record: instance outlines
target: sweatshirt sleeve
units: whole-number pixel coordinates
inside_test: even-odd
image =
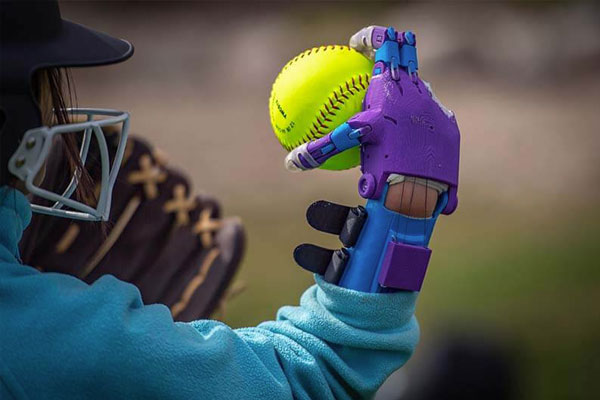
[[[275,321],[264,322],[256,327],[235,330],[217,321],[203,320],[186,323],[174,323],[167,307],[160,305],[143,305],[138,289],[111,276],[104,276],[91,285],[62,274],[40,273],[30,267],[15,266],[0,281],[0,394],[7,393],[16,398],[67,398],[104,399],[108,398],[181,399],[350,399],[371,397],[389,374],[404,364],[413,351],[418,339],[418,325],[413,315],[417,293],[405,292],[385,294],[362,293],[328,284],[320,279],[302,295],[299,307],[281,307]]]

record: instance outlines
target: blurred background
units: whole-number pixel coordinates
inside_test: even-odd
[[[236,328],[272,318],[280,305],[294,304],[313,278],[294,264],[291,252],[298,243],[311,242],[337,248],[336,240],[309,229],[304,218],[305,208],[317,198],[353,205],[361,202],[356,189],[359,170],[290,174],[283,169],[284,152],[271,130],[267,105],[272,82],[283,65],[302,50],[325,44],[346,44],[351,34],[366,25],[390,25],[417,33],[421,76],[431,82],[438,98],[456,113],[462,135],[460,206],[453,216],[440,218],[431,245],[434,252],[417,310],[422,332],[421,344],[402,374],[394,376],[377,397],[382,399],[429,398],[421,388],[447,388],[437,398],[471,398],[478,382],[497,395],[485,398],[568,399],[591,398],[600,391],[600,265],[598,261],[600,178],[600,7],[592,3],[408,3],[291,3],[99,2],[62,2],[62,16],[130,40],[137,47],[133,59],[122,65],[75,71],[79,105],[130,110],[133,131],[164,150],[174,165],[189,173],[197,192],[215,194],[222,202],[226,214],[242,216],[249,236],[247,255],[237,278],[247,289],[228,303],[222,318]]]

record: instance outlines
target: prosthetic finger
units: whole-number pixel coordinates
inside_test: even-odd
[[[312,244],[300,244],[294,251],[294,258],[297,264],[309,271],[323,276],[324,280],[330,283],[338,284],[350,256],[346,249],[331,250]]]
[[[354,49],[360,52],[371,59],[375,59],[375,51],[383,45],[385,34],[387,28],[380,26],[370,26],[363,28],[354,34],[349,41],[349,46]]]
[[[308,143],[305,143],[293,149],[286,157],[284,161],[285,168],[290,171],[294,172],[312,169],[317,168],[320,164],[313,158],[311,154],[308,150]]]
[[[355,124],[355,127],[351,127],[348,123],[343,123],[331,132],[320,138],[303,144],[293,149],[286,157],[284,162],[286,169],[293,172],[313,169],[319,167],[330,158],[346,150],[360,145],[360,140],[371,132],[371,127],[366,124]]]
[[[336,235],[340,234],[344,226],[345,221],[352,207],[350,207],[323,200],[319,200],[311,204],[307,209],[306,216],[308,222],[310,226],[319,231]]]
[[[295,260],[297,264],[308,271],[322,275],[324,275],[333,254],[335,250],[327,249],[316,245],[304,243],[296,247],[293,254]]]
[[[344,246],[350,247],[355,244],[361,229],[367,217],[366,210],[361,205],[354,208],[322,200],[311,204],[307,210],[307,220],[310,226],[319,231],[332,234],[339,235],[340,240]]]

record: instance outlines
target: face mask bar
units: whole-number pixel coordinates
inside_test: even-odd
[[[86,117],[86,122],[58,125],[50,128],[45,126],[28,130],[25,134],[19,146],[9,161],[8,168],[10,172],[24,182],[27,190],[32,194],[55,203],[51,207],[32,204],[32,210],[37,213],[74,219],[90,221],[108,220],[111,204],[112,192],[123,157],[129,129],[129,114],[125,112],[105,109],[76,108],[66,110],[72,115],[82,115]],[[62,134],[83,132],[79,155],[81,160],[81,165],[85,166],[92,138],[95,137],[98,143],[101,165],[101,188],[97,203],[95,208],[78,201],[71,199],[79,183],[82,171],[75,171],[67,187],[60,195],[37,186],[34,182],[35,178],[44,165],[50,153],[54,137]],[[122,124],[121,133],[117,150],[111,167],[109,154],[105,136],[102,127],[108,126]],[[106,117],[95,121],[94,117]],[[69,210],[62,208],[67,206]]]

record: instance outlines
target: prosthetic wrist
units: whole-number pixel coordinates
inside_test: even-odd
[[[420,291],[432,251],[427,247],[439,214],[451,214],[457,206],[459,147],[460,135],[454,114],[443,106],[431,91],[430,86],[419,78],[415,36],[410,32],[397,32],[393,28],[367,27],[353,36],[349,45],[375,59],[372,77],[360,112],[326,136],[298,147],[289,154],[285,164],[291,169],[300,170],[316,168],[332,156],[354,146],[361,146],[361,176],[358,183],[358,193],[367,200],[366,206],[353,208],[324,201],[313,203],[307,211],[307,221],[317,230],[338,235],[344,247],[338,250],[327,249],[311,244],[304,244],[297,247],[294,253],[295,261],[305,269],[324,275],[325,280],[352,289],[367,292],[384,292],[396,290]],[[410,183],[436,189],[439,194],[434,212],[430,218],[415,218],[397,213],[384,207],[390,183],[398,182],[408,178]]]

